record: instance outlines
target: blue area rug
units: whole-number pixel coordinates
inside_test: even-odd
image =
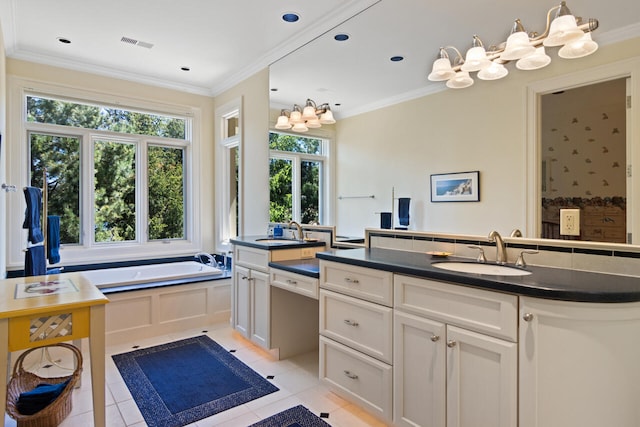
[[[272,416],[250,426],[248,427],[332,427],[319,417],[318,417],[301,404]]]
[[[116,355],[112,357],[146,422],[149,427],[177,427],[186,425],[279,390],[278,388],[247,366],[210,338],[205,335]]]

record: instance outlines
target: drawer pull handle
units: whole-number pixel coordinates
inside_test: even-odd
[[[344,373],[344,375],[353,380],[358,379],[358,375],[354,374],[347,370],[345,370]]]
[[[527,322],[528,322],[532,321],[534,316],[533,315],[532,313],[525,313],[523,316],[523,320]]]
[[[297,281],[289,279],[287,279],[286,282],[287,284],[291,284],[293,285],[297,284]]]
[[[456,342],[455,340],[449,340],[447,343],[447,347],[451,348],[455,347],[457,343]]]
[[[242,279],[242,280],[246,280],[249,278],[247,276],[243,276]]]
[[[349,320],[351,319],[346,319],[345,318],[344,323],[350,326],[356,327],[360,325],[359,324],[357,321]]]
[[[432,335],[430,338],[431,341],[433,342],[437,342],[440,338],[440,336],[436,335]]]
[[[359,280],[358,279],[354,279],[350,278],[346,277],[348,278],[345,278],[345,281],[348,283],[358,284],[359,282]]]

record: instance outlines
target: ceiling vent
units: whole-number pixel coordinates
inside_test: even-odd
[[[121,38],[121,42],[146,48],[151,49],[154,45],[151,43],[141,41],[137,40],[124,36]]]

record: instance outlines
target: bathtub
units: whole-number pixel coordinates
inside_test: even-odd
[[[147,287],[141,285],[150,284],[171,284],[184,283],[202,280],[212,279],[221,276],[224,272],[218,268],[209,266],[195,261],[180,262],[116,268],[112,268],[84,271],[80,273],[93,284],[101,289],[124,288],[136,288]]]

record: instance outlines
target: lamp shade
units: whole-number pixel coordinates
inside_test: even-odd
[[[467,52],[464,64],[460,67],[462,71],[478,71],[491,65],[491,61],[487,58],[485,49],[481,46],[477,46],[469,49]]]
[[[304,122],[298,122],[300,123],[295,123],[292,128],[293,131],[298,132],[304,132],[308,131],[308,129]]]
[[[551,62],[551,58],[546,54],[544,46],[539,46],[541,47],[536,48],[535,52],[532,54],[522,58],[516,62],[516,68],[523,70],[534,70],[542,68],[546,66]]]
[[[450,88],[455,89],[465,88],[471,86],[474,82],[467,71],[459,71],[453,78],[447,81],[446,86]]]
[[[564,15],[555,18],[551,23],[549,34],[547,38],[543,41],[543,45],[548,47],[559,46],[578,39],[582,37],[583,31],[578,28],[575,17],[572,15]]]
[[[508,75],[508,71],[504,65],[496,62],[492,61],[491,65],[488,67],[479,71],[477,75],[478,78],[484,80],[495,80],[500,79]]]
[[[289,122],[289,118],[285,115],[283,114],[278,117],[275,127],[277,129],[289,129],[291,128],[291,124]]]
[[[448,57],[444,58],[440,58],[433,62],[432,72],[428,76],[429,81],[445,81],[450,79],[455,76],[455,72],[452,68],[450,61]]]
[[[591,54],[598,49],[598,44],[592,40],[591,33],[587,32],[579,39],[568,43],[564,46],[558,51],[558,55],[562,58],[567,59],[574,59],[583,57]]]
[[[321,126],[320,120],[316,117],[316,118],[308,120],[305,123],[308,128],[320,128]]]
[[[510,35],[507,39],[505,50],[500,57],[505,60],[516,60],[535,52],[535,47],[531,45],[528,34],[525,32],[517,32]]]
[[[289,121],[292,124],[301,123],[305,121],[302,118],[302,114],[298,107],[297,111],[295,108],[290,114]]]
[[[336,123],[336,121],[333,116],[333,114],[331,110],[327,108],[327,110],[322,114],[321,114],[319,122],[322,124],[332,124]]]

